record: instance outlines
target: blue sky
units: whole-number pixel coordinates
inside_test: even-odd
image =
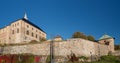
[[[25,12],[27,13],[28,17],[29,20],[40,27],[41,28],[47,33],[47,38],[49,39],[51,36],[60,35],[65,39],[71,38],[72,34],[77,31],[83,32],[84,34],[88,35],[92,35],[98,40],[103,34],[107,34],[111,36],[116,38],[115,40],[115,44],[120,44],[120,28],[119,30],[120,24],[120,0],[0,0],[0,28],[10,23],[11,22],[21,18],[23,18]]]

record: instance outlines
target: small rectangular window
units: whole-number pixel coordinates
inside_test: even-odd
[[[36,37],[37,39],[37,35],[36,33]]]
[[[8,38],[11,39],[11,37]]]
[[[26,34],[29,35],[29,31],[27,29]]]
[[[19,33],[19,29],[17,29],[17,33]]]
[[[16,23],[15,26],[16,28]]]
[[[12,34],[14,34],[14,30],[12,30]]]
[[[33,27],[32,30],[34,30]]]
[[[34,33],[32,31],[32,37],[34,37]]]

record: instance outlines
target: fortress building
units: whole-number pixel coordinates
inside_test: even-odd
[[[25,13],[24,18],[19,19],[11,23],[7,26],[4,27],[0,29],[0,43],[5,44],[16,43],[20,43],[31,42],[29,41],[33,40],[39,41],[44,38],[45,40],[46,38],[46,33],[40,28],[36,25],[29,21],[26,14]]]
[[[114,47],[114,38],[110,36],[105,34],[105,35],[102,36],[98,41],[98,42],[91,41],[80,38],[73,38],[66,40],[62,40],[62,37],[58,35],[58,36],[54,37],[56,38],[52,40],[52,43],[51,41],[47,41],[42,43],[28,44],[21,45],[21,44],[19,46],[17,45],[12,46],[12,45],[7,46],[7,45],[3,47],[0,47],[0,54],[24,54],[29,53],[35,55],[47,56],[50,55],[51,48],[53,48],[53,51],[52,51],[56,57],[58,56],[66,58],[69,54],[70,56],[72,52],[73,53],[78,57],[82,56],[91,57],[95,57],[93,58],[99,57],[105,55],[109,55],[107,54],[113,53],[115,52]],[[31,40],[34,40],[39,41],[44,38],[45,40],[46,38],[46,33],[40,28],[34,24],[29,21],[26,14],[25,14],[24,18],[14,21],[16,22],[9,23],[11,24],[5,27],[0,29],[0,43],[3,44],[8,44],[22,43],[35,42]]]

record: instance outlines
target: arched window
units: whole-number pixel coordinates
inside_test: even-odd
[[[29,31],[27,29],[26,34],[29,35]]]

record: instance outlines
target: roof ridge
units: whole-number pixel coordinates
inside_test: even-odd
[[[39,27],[30,21],[24,18],[22,18],[23,21],[28,23],[40,30],[44,32],[45,33],[47,32],[44,31]]]
[[[101,36],[99,40],[107,39],[110,38],[114,38],[106,34],[105,33],[102,37]]]

